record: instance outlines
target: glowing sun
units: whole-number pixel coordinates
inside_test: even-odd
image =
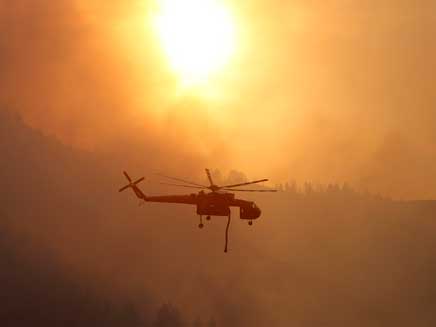
[[[232,18],[230,13],[220,0],[160,0],[158,10],[155,17],[155,25],[160,41],[172,67],[182,80],[184,84],[190,85],[204,82],[211,74],[216,72],[226,64],[234,50],[235,30]]]

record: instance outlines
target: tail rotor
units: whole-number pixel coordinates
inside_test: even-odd
[[[141,190],[136,186],[146,178],[142,177],[136,180],[137,181],[132,181],[131,177],[130,177],[126,171],[122,171],[129,183],[118,190],[121,192],[129,188],[132,188],[135,193],[137,197],[145,200],[145,196]]]

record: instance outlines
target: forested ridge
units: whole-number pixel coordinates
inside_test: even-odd
[[[108,160],[107,153],[76,150],[28,126],[15,114],[3,110],[0,114],[0,166],[1,186],[0,231],[1,285],[0,322],[2,326],[239,326],[288,326],[294,324],[302,326],[330,326],[347,324],[353,326],[432,326],[435,322],[436,298],[435,229],[436,203],[432,201],[402,201],[368,193],[343,183],[322,185],[310,182],[286,182],[278,186],[280,193],[266,196],[252,196],[263,210],[263,216],[251,227],[236,219],[232,225],[231,252],[226,257],[222,252],[223,223],[214,217],[201,233],[196,228],[196,218],[192,207],[138,206],[134,196],[116,193],[122,181],[123,158]],[[233,181],[246,179],[242,173],[233,172],[221,179]],[[157,191],[145,181],[144,192]],[[142,149],[146,161],[147,149]]]

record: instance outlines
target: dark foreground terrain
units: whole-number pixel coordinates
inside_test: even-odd
[[[139,207],[131,194],[117,194],[117,188],[124,182],[120,172],[125,166],[124,158],[103,151],[85,152],[71,148],[30,128],[11,112],[0,112],[0,179],[2,183],[0,214],[0,326],[9,326],[346,326],[434,326],[436,322],[436,201],[397,201],[356,191],[346,185],[313,185],[309,183],[281,185],[283,192],[254,198],[263,210],[263,216],[250,228],[240,221],[233,221],[229,255],[222,254],[224,222],[214,217],[201,233],[192,207],[154,205]],[[142,149],[144,167],[133,167],[133,173],[138,176],[147,170],[147,149]],[[143,188],[145,192],[168,192],[146,182]],[[234,173],[228,179],[244,178]]]

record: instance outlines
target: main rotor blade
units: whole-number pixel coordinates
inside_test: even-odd
[[[268,181],[268,179],[260,179],[262,180],[257,180],[249,182],[242,183],[238,184],[228,185],[221,186],[221,188],[230,188],[239,186],[255,184],[258,183]]]
[[[205,189],[208,187],[201,187],[186,185],[177,184],[167,183],[160,183],[158,184],[166,185],[175,186],[189,188],[201,189]]]
[[[234,191],[249,192],[277,192],[277,190],[255,190],[239,189],[223,188],[222,189],[222,190],[226,190],[234,192]]]
[[[205,170],[209,181],[211,186],[214,185],[211,175],[210,170],[206,168]]]
[[[203,188],[207,188],[207,186],[193,182],[182,179],[169,176],[158,173],[156,173],[156,175],[164,177],[170,179],[185,183],[193,185],[200,186]]]
[[[131,182],[132,181],[130,177],[125,170],[124,172],[123,170],[123,173],[129,182]]]

